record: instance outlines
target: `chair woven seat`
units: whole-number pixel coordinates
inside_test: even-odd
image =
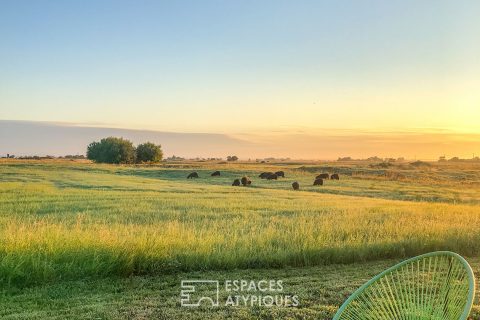
[[[338,320],[447,320],[467,319],[473,303],[475,288],[475,281],[472,269],[465,259],[456,253],[445,251],[439,251],[425,254],[406,260],[384,271],[367,282],[351,295],[339,309],[333,319]]]

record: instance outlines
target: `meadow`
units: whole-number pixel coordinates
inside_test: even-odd
[[[210,161],[172,162],[154,166],[114,166],[62,160],[37,161],[3,160],[0,165],[0,280],[4,318],[64,318],[167,318],[203,318],[207,312],[211,318],[299,318],[329,318],[341,302],[362,282],[398,260],[432,250],[452,250],[466,256],[479,271],[480,243],[480,163],[418,163],[404,162],[387,165],[369,162],[287,162],[265,163],[250,162],[230,163]],[[178,283],[182,277],[207,275],[220,278],[236,276],[261,277],[266,274],[282,276],[303,296],[302,308],[265,310],[220,310],[216,313],[201,309],[187,317],[178,310]],[[313,176],[326,171],[340,173],[340,181],[327,180],[324,186],[312,186]],[[287,177],[274,181],[260,180],[259,172],[284,170]],[[232,180],[248,175],[253,182],[251,187],[231,187]],[[196,170],[201,178],[187,181],[186,176]],[[300,182],[300,191],[292,191],[292,181]],[[214,170],[221,170],[221,177],[209,177]]]

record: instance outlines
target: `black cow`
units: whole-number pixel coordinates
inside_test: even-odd
[[[277,180],[277,175],[275,173],[271,173],[265,178],[268,180]]]
[[[316,179],[329,179],[329,174],[327,173],[324,173],[320,174],[317,176],[316,175]]]
[[[197,172],[194,172],[190,173],[187,177],[187,179],[199,178],[199,176]]]
[[[297,182],[293,182],[292,185],[293,190],[299,190],[299,183]]]
[[[284,171],[279,171],[275,172],[275,174],[279,177],[285,177]]]
[[[264,172],[262,173],[258,176],[262,179],[266,179],[269,175],[273,174],[273,172]]]
[[[313,184],[314,186],[319,185],[323,185],[323,179],[318,178],[316,179],[315,180]]]

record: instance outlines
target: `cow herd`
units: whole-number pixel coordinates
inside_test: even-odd
[[[316,176],[313,185],[315,186],[324,184],[324,180],[328,179],[335,180],[339,180],[339,176],[337,173],[330,175],[327,173],[323,173],[321,174]]]
[[[324,180],[339,180],[339,175],[336,173],[330,175],[329,173],[323,173],[316,176],[313,183],[313,186],[319,186],[324,184]],[[263,172],[258,176],[262,179],[271,180],[276,180],[280,177],[284,178],[285,176],[284,171],[279,171],[275,172]],[[249,177],[245,176],[240,179],[235,179],[232,184],[232,186],[248,186],[252,184],[252,182]],[[198,172],[191,172],[187,177],[187,179],[199,178]],[[292,185],[293,190],[300,190],[300,185],[296,180]],[[220,171],[214,171],[210,176],[221,176]]]

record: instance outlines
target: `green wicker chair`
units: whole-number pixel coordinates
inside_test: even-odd
[[[334,320],[427,320],[463,320],[467,319],[473,303],[475,288],[475,279],[471,268],[465,259],[456,253],[445,251],[439,251],[425,254],[406,260],[382,272],[363,285],[349,297],[334,316]]]

